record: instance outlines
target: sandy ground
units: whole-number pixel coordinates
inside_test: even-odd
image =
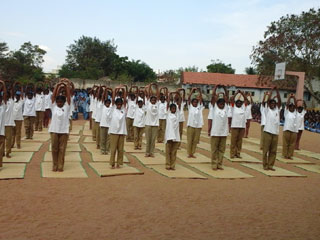
[[[286,178],[268,177],[252,170],[233,163],[232,166],[256,177],[250,179],[222,180],[211,178],[207,180],[194,180],[170,179],[160,175],[144,167],[131,157],[132,166],[144,171],[145,175],[100,178],[88,167],[89,155],[83,150],[83,165],[89,177],[85,179],[49,179],[40,177],[40,163],[44,154],[48,149],[48,142],[35,155],[27,169],[25,179],[0,181],[0,239],[44,239],[48,240],[55,239],[282,239],[320,239],[320,174],[308,172],[277,161],[275,165],[306,175],[306,178]],[[320,135],[305,131],[302,138],[302,148],[320,153]],[[250,137],[260,137],[260,129],[259,124],[252,124]],[[84,123],[84,121],[75,121],[75,125]],[[225,160],[226,165],[232,164]],[[317,160],[312,161],[319,164]]]

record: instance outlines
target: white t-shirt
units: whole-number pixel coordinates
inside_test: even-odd
[[[211,118],[207,117],[209,118],[207,119],[212,119],[212,125],[211,129],[210,136],[228,136],[229,131],[228,120],[228,108],[227,104],[223,109],[220,109],[216,104],[212,107],[211,114]]]
[[[24,99],[20,98],[20,100],[18,102],[14,101],[13,116],[14,120],[24,120],[23,117],[23,111]]]
[[[116,107],[116,105],[115,104],[112,108],[111,116],[112,116],[110,125],[109,130],[109,134],[127,135],[126,120],[126,112],[124,108],[122,107],[119,111]]]
[[[252,113],[251,108],[252,110],[252,104],[250,104],[246,106],[246,112],[245,110],[246,118],[247,119],[251,120],[252,118]]]
[[[13,111],[14,107],[14,101],[11,97],[7,102],[6,107],[7,105],[5,113],[5,126],[15,126]]]
[[[137,106],[135,113],[133,124],[134,127],[138,127],[140,128],[145,127],[146,115],[146,107],[144,106],[143,105],[140,109],[139,106]]]
[[[295,109],[294,112],[290,112],[286,106],[284,113],[285,121],[284,125],[283,130],[284,131],[298,132],[298,127],[299,129],[298,122],[297,112]]]
[[[35,106],[35,110],[38,111],[45,111],[45,98],[43,94],[36,94]]]
[[[103,104],[102,110],[100,122],[100,127],[110,127],[111,120],[112,116],[111,115],[112,109],[112,105],[111,103],[109,107],[107,107],[104,105]]]
[[[93,95],[90,95],[89,97],[90,101],[89,110],[91,113],[93,110]]]
[[[92,118],[95,119],[96,117],[96,106],[97,102],[96,98],[93,98],[91,103],[92,105]]]
[[[154,104],[152,104],[148,99],[146,102],[146,120],[145,125],[150,126],[159,126],[159,103],[157,102]]]
[[[178,107],[177,110],[178,112],[179,110],[179,122],[185,122],[184,108],[186,104],[186,102],[184,101],[182,101],[180,110]]]
[[[33,97],[32,99],[26,98],[25,99],[23,112],[23,116],[28,116],[26,117],[32,116],[32,117],[36,116],[35,105],[35,98]]]
[[[228,118],[232,118],[232,108],[230,104],[226,105],[228,106],[228,109],[227,114]]]
[[[193,107],[193,105],[192,104],[188,105],[188,117],[187,126],[189,126],[195,128],[202,128],[203,124],[204,126],[203,117],[203,111],[204,107],[202,104],[198,103],[197,107]]]
[[[301,113],[297,112],[297,120],[298,130],[304,130],[304,117],[306,113],[305,109],[304,111],[303,109]]]
[[[208,106],[209,107],[208,118],[208,119],[212,120],[213,114],[213,107],[211,103],[211,101]]]
[[[136,108],[136,104],[135,100],[128,99],[127,102],[128,100],[127,105],[127,117],[131,119],[134,119],[135,110]]]
[[[0,134],[1,136],[5,136],[5,118],[6,104],[2,101],[1,105],[0,106]]]
[[[261,123],[259,123],[263,126],[264,126],[266,122],[265,112],[265,108],[262,103],[260,107],[261,119]]]
[[[55,104],[57,103],[53,103],[51,109],[52,115],[52,119],[50,123],[49,130],[50,133],[69,134],[69,118],[71,110],[71,106],[66,102],[62,108],[60,108]]]
[[[161,103],[163,102],[159,101],[159,119],[163,120],[167,118],[167,102]]]
[[[264,131],[275,135],[279,135],[280,116],[280,110],[276,106],[273,110],[268,107],[266,107],[264,108],[266,120],[265,122]]]
[[[102,102],[102,101],[97,100],[96,105],[96,113],[95,122],[96,122],[100,123],[101,119],[102,112],[102,108],[104,105]]]
[[[52,95],[50,91],[49,94],[44,95],[45,107],[45,109],[51,109],[52,99],[51,101],[51,97]]]
[[[246,108],[244,104],[242,104],[242,106],[240,108],[235,105],[232,108],[232,117],[231,128],[245,128],[246,126]]]
[[[177,112],[174,114],[170,112],[167,115],[166,124],[165,137],[165,141],[167,144],[167,141],[171,140],[175,142],[180,142],[179,125],[179,119],[178,117],[179,113]]]

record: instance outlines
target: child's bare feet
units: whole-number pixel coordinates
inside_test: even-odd
[[[6,156],[7,158],[11,158],[10,153],[7,153]]]
[[[156,156],[153,154],[148,155],[153,158]]]
[[[58,172],[63,172],[65,170],[62,169],[58,169]]]
[[[145,157],[150,157],[150,155],[149,154],[145,154]]]
[[[111,169],[115,169],[115,165],[111,165],[110,167]]]
[[[276,170],[272,167],[267,168],[272,171],[274,171]]]

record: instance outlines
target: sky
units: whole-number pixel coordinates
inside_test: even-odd
[[[17,50],[25,42],[30,41],[47,51],[43,67],[46,72],[50,72],[63,64],[65,60],[67,47],[82,36],[98,37],[102,41],[113,39],[117,47],[117,53],[121,56],[127,56],[131,59],[140,60],[146,63],[157,72],[181,67],[196,66],[203,70],[210,64],[212,60],[219,59],[227,64],[231,64],[238,74],[244,73],[244,68],[251,65],[250,56],[253,46],[263,39],[263,35],[270,23],[287,14],[299,14],[312,8],[320,8],[320,0],[226,0],[222,1],[210,0],[153,0],[120,0],[116,1],[100,0],[57,0],[53,1],[39,0],[1,0],[0,31],[0,42],[6,42],[11,50]]]

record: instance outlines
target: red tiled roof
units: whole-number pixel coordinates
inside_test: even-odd
[[[258,75],[231,74],[218,73],[196,72],[182,72],[182,84],[192,84],[215,85],[220,85],[240,87],[247,88],[261,88],[268,89],[272,88],[273,84],[271,83],[272,79],[271,77],[261,77]]]

